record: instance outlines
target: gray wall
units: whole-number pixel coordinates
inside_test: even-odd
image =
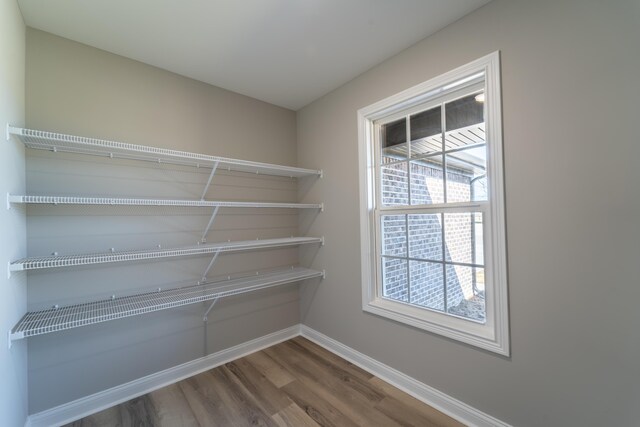
[[[36,30],[27,29],[26,120],[27,127],[224,156],[291,165],[296,163],[295,113]],[[284,287],[220,301],[209,318],[208,347],[205,351],[202,316],[207,306],[195,305],[29,339],[29,413],[34,413],[299,323],[299,297],[297,284]],[[153,248],[158,244],[168,247],[196,244],[212,212],[206,209],[29,206],[27,210],[28,250],[29,256],[45,255],[55,251],[61,254]],[[27,189],[30,194],[65,194],[198,199],[211,170],[27,150]],[[148,290],[195,283],[206,267],[209,257],[192,258],[29,272],[28,305],[31,310]],[[298,216],[294,211],[269,209],[254,210],[222,209],[207,241],[248,240],[257,238],[286,237],[297,234]],[[215,178],[206,198],[213,200],[297,201],[298,186],[293,179],[221,172]],[[244,273],[297,263],[298,251],[294,248],[220,256],[212,275]]]
[[[0,126],[4,129],[7,123],[19,126],[24,124],[25,104],[25,70],[24,66],[25,50],[25,25],[15,0],[1,0],[0,5],[0,84]],[[6,344],[0,345],[0,424],[8,426],[19,426],[24,424],[27,413],[27,342],[16,342],[10,350]],[[14,275],[9,279],[3,270],[0,274],[0,330],[4,337],[25,312],[27,302],[26,279],[23,275]],[[4,267],[11,260],[22,257],[26,254],[25,210],[21,209],[7,209],[3,207],[0,211],[0,259]],[[4,141],[4,134],[0,146],[0,194],[25,192],[25,166],[23,145],[17,140]]]
[[[301,304],[302,323],[500,419],[518,426],[637,426],[637,405],[640,400],[640,309],[640,262],[640,219],[638,117],[640,61],[640,3],[636,0],[617,1],[496,0],[381,64],[298,112],[298,163],[323,168],[327,175],[305,197],[326,202],[325,213],[310,227],[311,233],[326,235],[326,246],[312,262],[328,271],[322,286],[303,289]],[[512,357],[504,358],[447,339],[362,312],[361,303],[356,110],[489,53],[501,50],[509,281]]]

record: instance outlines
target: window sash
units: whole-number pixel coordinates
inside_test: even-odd
[[[451,265],[480,268],[484,269],[485,275],[485,304],[493,292],[491,283],[486,279],[493,277],[490,268],[492,261],[492,255],[489,250],[490,246],[488,239],[492,232],[490,221],[484,220],[488,217],[490,210],[489,202],[484,202],[476,207],[460,206],[428,209],[400,208],[381,211],[377,209],[372,212],[372,219],[375,229],[372,235],[373,242],[375,249],[375,257],[372,261],[375,272],[375,297],[390,300],[384,295],[383,258],[401,259],[409,261],[421,261],[440,264],[444,266]],[[406,256],[400,255],[388,255],[383,253],[383,243],[382,216],[394,215],[438,214],[438,213],[479,213],[483,214],[482,229],[483,239],[482,243],[484,264],[469,263],[447,260],[444,251],[442,255],[442,260],[438,260],[410,257],[410,249],[409,224],[406,225]],[[476,322],[476,320],[445,312],[433,311],[439,315],[459,317],[467,321]],[[485,305],[485,322],[479,322],[484,324],[488,319],[488,307]],[[445,230],[442,234],[442,242],[444,248],[445,244]],[[408,272],[407,277],[408,286],[410,290],[410,275]],[[443,286],[447,287],[446,274],[443,279]],[[409,302],[395,301],[402,304],[413,305]],[[417,307],[425,310],[434,311],[426,307]]]

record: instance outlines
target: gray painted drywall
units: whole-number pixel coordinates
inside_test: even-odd
[[[0,142],[0,194],[23,192],[25,187],[25,172],[24,149],[22,143],[14,139],[6,141],[4,137],[4,129],[7,123],[20,126],[24,124],[25,108],[25,26],[16,2],[12,0],[1,0],[0,5],[0,95],[0,125],[3,130],[3,136]],[[16,342],[10,350],[4,340],[0,348],[0,424],[11,427],[24,425],[27,414],[27,342]],[[0,275],[0,334],[4,337],[24,313],[27,303],[26,277],[22,275],[14,275],[9,279],[4,268]],[[3,206],[0,210],[0,259],[5,267],[8,261],[24,256],[26,252],[26,225],[24,209],[7,209]]]
[[[295,113],[33,29],[27,29],[26,122],[28,127],[222,156],[291,165],[296,162]],[[200,304],[29,339],[29,413],[34,413],[202,356],[205,352],[202,316],[207,306]],[[159,243],[166,247],[195,244],[210,218],[210,209],[30,206],[27,210],[27,247],[30,257],[56,251],[61,254],[152,248]],[[27,150],[27,189],[30,194],[73,194],[198,199],[210,170]],[[183,259],[29,272],[28,309],[39,309],[56,304],[62,305],[197,281],[209,262],[208,256]],[[299,323],[299,295],[297,285],[290,285],[218,302],[208,321],[208,354]],[[245,240],[274,237],[297,235],[298,219],[296,212],[272,209],[254,210],[222,209],[207,241]],[[297,200],[298,186],[293,179],[218,172],[206,197],[211,200],[254,200],[290,202]],[[298,249],[289,248],[220,256],[212,276],[252,271],[297,263]]]
[[[304,324],[504,421],[519,426],[637,426],[637,405],[640,400],[640,309],[640,262],[640,219],[638,117],[640,61],[640,2],[634,0],[598,1],[496,0],[367,72],[298,112],[298,164],[325,169],[325,178],[303,195],[310,200],[324,200],[326,208],[316,222],[303,228],[326,237],[326,245],[312,262],[328,272],[322,285],[302,290],[301,313]],[[505,358],[363,312],[361,306],[356,110],[496,50],[501,50],[511,335],[512,357]]]

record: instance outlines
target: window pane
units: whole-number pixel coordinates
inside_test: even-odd
[[[447,202],[459,202],[487,200],[486,183],[484,176],[486,172],[486,158],[484,108],[484,92],[476,92],[467,96],[445,104],[446,120],[445,145],[446,150],[462,150],[446,154],[447,178]]]
[[[382,192],[382,205],[387,206],[408,205],[408,178],[407,163],[404,162],[381,166]]]
[[[442,151],[442,135],[441,106],[436,108],[418,113],[410,117],[411,149],[411,157],[414,158]]]
[[[406,215],[387,215],[381,217],[382,237],[382,255],[402,256],[407,257],[407,240]]]
[[[414,214],[408,215],[409,235],[409,243],[410,257],[438,261],[442,261],[442,233],[441,214]]]
[[[438,155],[429,158],[411,162],[411,204],[416,205],[442,203],[444,202],[444,184],[443,179],[442,156]]]
[[[480,124],[484,124],[484,101],[479,97],[477,92],[465,97],[449,102],[445,104],[446,118],[446,149],[455,148],[475,143],[477,138],[467,132],[468,129],[474,129]]]
[[[482,268],[453,265],[447,265],[446,269],[447,281],[447,312],[456,315],[484,323],[486,317],[485,304],[484,279],[484,269]]]
[[[410,303],[441,311],[444,310],[444,288],[443,265],[441,264],[418,261],[410,261]]]
[[[477,146],[446,154],[447,174],[447,202],[483,201],[487,199],[486,160],[486,145]]]
[[[382,264],[383,286],[383,296],[387,298],[399,301],[408,302],[408,288],[407,265],[407,261],[408,260],[382,257]]]
[[[407,157],[406,130],[406,120],[404,117],[403,119],[383,125],[381,127],[381,148],[382,162],[406,159]]]
[[[472,213],[444,213],[445,233],[445,259],[449,262],[454,262],[474,264],[479,264],[479,260],[483,261],[483,249],[482,242],[477,241],[478,237],[482,238],[482,234],[478,234],[477,228],[482,228],[482,213],[476,212]]]

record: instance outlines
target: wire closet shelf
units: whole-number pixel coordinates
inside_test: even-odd
[[[28,148],[85,154],[106,157],[130,159],[211,168],[218,167],[226,170],[296,178],[307,176],[317,176],[322,177],[322,171],[288,166],[214,156],[114,141],[49,132],[16,127],[7,126],[7,136],[14,135],[24,143]]]
[[[187,207],[217,207],[240,208],[277,208],[300,209],[323,209],[323,204],[286,203],[272,202],[251,202],[229,201],[188,200],[178,199],[156,199],[134,198],[95,197],[73,196],[47,196],[25,195],[8,195],[8,203],[25,204],[81,205],[125,206],[164,206]]]
[[[178,257],[227,252],[262,249],[300,245],[304,244],[323,243],[323,238],[311,237],[292,237],[284,238],[204,244],[177,248],[158,249],[143,251],[128,251],[71,255],[56,255],[40,257],[28,257],[9,263],[9,271],[18,271],[97,264],[134,261],[173,257]]]
[[[300,267],[293,267],[260,275],[214,282],[168,290],[152,292],[100,301],[74,305],[26,313],[23,317],[10,332],[10,341],[104,322],[182,306],[250,292],[258,290],[318,277],[324,277],[324,272]]]

